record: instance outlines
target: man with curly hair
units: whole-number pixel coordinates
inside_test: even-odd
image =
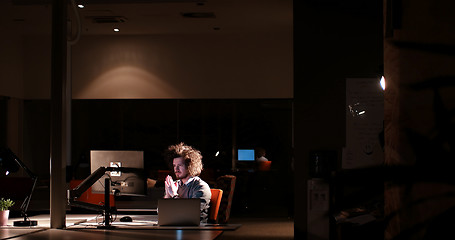
[[[211,191],[208,184],[198,177],[203,169],[202,156],[200,152],[192,147],[184,144],[185,143],[180,143],[168,147],[166,155],[170,164],[172,165],[175,176],[178,180],[174,181],[172,177],[168,175],[165,181],[165,198],[199,198],[201,201],[201,221],[206,222],[207,221],[209,205],[211,196]]]

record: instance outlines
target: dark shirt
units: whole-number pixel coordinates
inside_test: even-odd
[[[208,213],[211,196],[211,191],[209,185],[203,180],[196,176],[189,179],[187,183],[185,184],[180,180],[177,181],[179,185],[177,193],[179,198],[197,198],[201,199],[201,221],[206,222],[208,217]]]

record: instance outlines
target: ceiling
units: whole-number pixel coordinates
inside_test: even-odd
[[[292,0],[162,0],[75,0],[75,4],[83,4],[85,8],[76,8],[80,19],[80,26],[78,23],[77,16],[69,3],[68,8],[69,28],[75,36],[79,25],[83,35],[130,34],[152,35],[159,34],[217,34],[226,33],[230,34],[261,33],[271,34],[284,31],[292,32],[293,16]],[[10,30],[20,34],[50,34],[51,30],[52,9],[51,0],[0,0],[1,22]],[[120,32],[114,32],[113,28],[118,28]]]

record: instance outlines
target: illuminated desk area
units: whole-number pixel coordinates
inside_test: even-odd
[[[128,211],[120,211],[110,205],[110,188],[104,188],[104,205],[100,205],[79,201],[78,197],[96,182],[100,178],[105,175],[106,171],[120,170],[123,172],[135,171],[136,169],[121,167],[116,168],[110,167],[100,167],[77,186],[68,190],[68,200],[69,206],[73,206],[87,210],[92,210],[87,214],[78,214],[74,212],[66,212],[66,222],[63,229],[51,228],[50,214],[44,214],[33,216],[29,216],[28,220],[37,223],[32,226],[14,226],[17,221],[24,218],[9,218],[7,226],[0,227],[0,239],[12,239],[16,240],[33,239],[63,239],[70,240],[74,239],[78,240],[83,239],[101,239],[105,240],[116,239],[134,240],[149,239],[202,239],[211,240],[216,238],[221,235],[224,231],[237,229],[240,225],[201,224],[198,226],[158,226],[158,217],[156,209],[127,209]],[[132,217],[132,221],[126,222],[119,221],[124,216]],[[105,178],[104,186],[111,186],[110,178]]]
[[[116,220],[112,223],[113,229],[97,229],[98,223],[102,223],[102,217],[97,218],[97,214],[66,214],[66,229],[50,229],[50,216],[46,214],[29,217],[38,221],[38,225],[33,227],[17,227],[13,226],[13,222],[21,218],[10,218],[7,226],[0,227],[0,239],[12,239],[16,240],[33,239],[65,239],[69,240],[76,239],[78,240],[83,239],[133,239],[137,240],[146,239],[197,239],[210,240],[215,239],[222,234],[223,231],[236,229],[241,226],[238,224],[216,225],[211,224],[196,226],[183,226],[179,227],[167,226],[157,226],[157,215],[127,215],[133,218],[133,222],[120,222],[119,220],[123,215],[117,215]]]

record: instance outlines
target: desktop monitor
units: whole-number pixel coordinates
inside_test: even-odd
[[[238,149],[238,161],[255,161],[255,153],[254,149]]]
[[[91,171],[92,173],[101,167],[115,167],[134,168],[138,170],[137,172],[126,172],[108,171],[97,181],[92,186],[92,193],[105,193],[104,183],[105,185],[105,178],[110,178],[111,181],[110,192],[119,195],[141,196],[146,195],[146,181],[144,173],[144,164],[143,151],[124,151],[102,150],[92,150],[90,153]]]

